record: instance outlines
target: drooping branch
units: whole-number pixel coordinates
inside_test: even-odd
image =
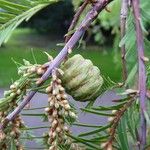
[[[138,70],[139,74],[138,79],[139,77],[138,82],[140,83],[138,83],[140,103],[141,118],[141,122],[140,139],[140,146],[142,150],[143,150],[146,144],[146,120],[144,114],[146,110],[146,74],[145,59],[146,61],[144,54],[144,40],[141,26],[140,21],[141,17],[140,12],[140,4],[139,0],[132,0],[132,4],[134,17],[135,21],[136,35],[137,46],[138,56]]]
[[[65,46],[56,57],[49,65],[48,69],[47,70],[44,74],[39,81],[38,83],[37,81],[37,86],[40,86],[48,79],[52,72],[53,68],[58,67],[68,54],[68,50],[73,49],[75,45],[79,40],[89,26],[95,19],[98,15],[105,7],[106,5],[112,1],[113,0],[100,0],[95,3],[93,7],[87,14],[79,27],[70,39],[66,44]],[[13,120],[22,110],[29,102],[35,94],[38,91],[30,91],[26,98],[22,101],[16,109],[6,117],[4,121],[0,127],[0,130],[3,130],[8,123],[9,122]]]
[[[120,19],[120,25],[121,39],[125,36],[126,30],[126,23],[128,12],[128,0],[122,0],[121,10]],[[122,63],[122,67],[123,81],[125,82],[127,78],[127,69],[125,56],[126,52],[125,44],[121,46],[121,53]]]

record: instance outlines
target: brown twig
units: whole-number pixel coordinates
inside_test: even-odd
[[[109,140],[105,143],[104,148],[107,150],[113,147],[112,146],[115,136],[116,132],[116,130],[121,119],[124,114],[127,110],[132,104],[135,100],[135,97],[134,97],[130,99],[120,110],[115,113],[115,117],[116,116],[112,121],[111,124],[112,124],[111,128],[109,132],[110,132],[110,136]]]
[[[122,0],[121,10],[120,19],[120,27],[121,35],[121,39],[125,36],[126,30],[126,23],[128,12],[128,0]],[[122,69],[123,81],[125,82],[127,78],[127,69],[125,56],[126,52],[125,44],[121,46],[121,51],[122,55],[121,53],[122,63]]]
[[[113,0],[99,0],[101,1],[96,2],[93,7],[87,14],[79,27],[70,39],[66,44],[65,46],[56,57],[49,65],[49,66],[47,70],[44,74],[40,79],[36,86],[38,86],[42,85],[49,77],[51,75],[53,68],[57,68],[65,58],[68,54],[68,49],[73,49],[74,47],[81,37],[85,32],[86,30],[95,19],[98,15],[105,7],[106,5],[112,1]],[[4,123],[3,122],[0,126],[0,130],[3,130],[7,124],[15,118],[22,110],[30,101],[37,91],[37,90],[35,91],[30,91],[30,92],[27,96],[18,106],[14,111],[5,118]]]
[[[68,30],[68,33],[73,30],[74,30],[75,27],[80,17],[80,16],[86,7],[88,3],[89,0],[85,0],[81,6],[80,6],[75,14],[70,26]],[[67,35],[65,39],[65,43],[67,43],[71,37],[71,35]]]
[[[140,146],[141,150],[144,150],[144,148],[146,144],[146,131],[147,129],[145,115],[144,115],[146,111],[146,77],[147,79],[146,74],[145,60],[144,51],[144,40],[141,26],[140,21],[141,17],[140,12],[140,4],[139,0],[132,0],[131,3],[133,8],[133,12],[135,21],[136,35],[137,46],[138,58],[138,70],[139,74],[138,79],[139,92],[140,106],[141,114],[140,112],[141,118],[141,122],[140,139]]]

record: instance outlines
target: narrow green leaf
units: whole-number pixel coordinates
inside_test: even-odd
[[[136,63],[130,72],[126,81],[125,86],[129,85],[133,80],[134,82],[135,76],[137,72],[138,66],[137,68],[137,63]]]
[[[120,142],[121,150],[130,150],[129,148],[128,137],[127,139],[128,135],[127,137],[126,123],[125,117],[123,116],[117,128],[117,132],[118,136]]]
[[[72,124],[75,126],[79,126],[92,128],[99,128],[103,126],[93,125],[89,124],[77,123]]]
[[[81,108],[81,110],[89,113],[96,114],[102,116],[114,116],[114,114],[104,113],[98,112],[100,111],[96,111],[92,109]]]
[[[42,117],[46,115],[42,113],[40,114],[36,113],[38,114],[31,113],[33,114],[28,113],[24,114],[25,113],[20,114],[23,116],[32,116],[30,117],[34,116],[38,116]]]
[[[144,110],[144,115],[148,125],[150,126],[150,118],[147,112],[145,111]]]
[[[107,129],[110,127],[110,124],[105,126],[99,128],[99,129],[94,130],[84,133],[82,133],[78,136],[82,137],[83,136],[87,136],[95,134],[99,134],[98,133]]]
[[[78,137],[73,136],[71,135],[67,135],[76,141],[80,143],[82,143],[87,146],[93,148],[95,150],[99,150],[99,147],[94,146],[94,145],[84,141],[84,140]]]

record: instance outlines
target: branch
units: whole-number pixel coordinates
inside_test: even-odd
[[[89,0],[85,0],[83,4],[79,7],[75,15],[74,16],[74,17],[68,30],[68,33],[74,29],[80,17],[80,16],[86,7],[88,3]],[[65,39],[65,43],[67,43],[71,37],[71,35],[67,35]]]
[[[144,42],[142,30],[140,23],[141,16],[140,15],[140,4],[139,0],[132,0],[132,4],[134,17],[135,21],[136,35],[137,46],[138,54],[138,59],[139,69],[138,67],[139,75],[139,83],[138,83],[140,95],[139,94],[140,99],[140,103],[141,117],[141,122],[140,139],[140,145],[142,150],[143,150],[146,144],[146,129],[147,129],[146,125],[146,121],[144,113],[145,113],[146,109],[146,69],[145,65],[144,48]]]
[[[121,10],[120,19],[120,25],[121,35],[121,39],[125,36],[126,30],[126,23],[128,12],[128,0],[122,0]],[[122,56],[121,54],[122,62],[122,71],[124,83],[126,81],[127,77],[127,72],[126,61],[125,57],[126,51],[125,45],[126,44],[122,45],[121,50]]]
[[[68,50],[73,49],[75,45],[79,40],[86,30],[95,19],[98,15],[105,7],[106,5],[112,1],[113,0],[100,0],[95,3],[93,7],[87,14],[81,24],[77,30],[66,44],[65,46],[56,57],[49,65],[48,69],[47,70],[44,74],[39,81],[38,83],[37,81],[37,86],[39,86],[43,84],[48,78],[51,75],[53,68],[58,67],[68,54]],[[7,124],[15,118],[29,102],[35,94],[38,91],[30,91],[30,92],[27,96],[19,105],[14,111],[7,116],[2,124],[1,126],[0,124],[0,130],[3,130]]]
[[[110,147],[110,150],[113,146],[112,147],[113,143],[113,142],[115,138],[116,130],[118,126],[118,124],[119,124],[121,119],[124,114],[128,109],[128,108],[132,106],[132,105],[135,100],[136,96],[134,96],[131,98],[130,99],[121,109],[116,112],[115,111],[115,116],[112,121],[111,123],[112,125],[109,132],[110,133],[110,137],[106,143],[104,143],[104,148],[107,150],[109,150]]]

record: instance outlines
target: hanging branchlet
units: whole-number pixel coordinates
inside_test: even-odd
[[[13,120],[13,121],[9,123],[7,128],[3,131],[0,131],[0,149],[5,150],[6,150],[10,149],[11,145],[8,143],[11,143],[12,139],[14,142],[13,142],[15,145],[17,150],[23,150],[23,146],[21,144],[19,138],[20,140],[21,131],[21,127],[25,126],[24,125],[22,120],[19,115]],[[11,111],[18,106],[16,101],[15,98],[12,102],[11,101],[9,105],[6,110],[7,111],[1,111],[0,116],[0,122],[3,122],[4,121],[7,114]]]
[[[22,120],[20,116],[18,115],[12,122],[12,131],[10,133],[11,137],[14,138],[14,142],[16,146],[16,149],[19,150],[23,150],[23,147],[20,141],[21,130],[20,130],[24,125]]]
[[[52,73],[52,80],[50,86],[49,85],[46,89],[46,93],[48,94],[48,102],[49,104],[47,108],[45,108],[45,112],[47,113],[49,122],[51,123],[51,126],[49,130],[48,139],[49,150],[58,150],[59,148],[59,144],[70,144],[71,146],[71,141],[67,136],[70,132],[66,122],[68,121],[66,120],[71,120],[75,121],[77,116],[76,115],[69,103],[67,99],[68,97],[65,92],[65,90],[61,83],[63,83],[62,82],[58,76],[59,75],[63,75],[63,71],[59,69],[55,69]]]
[[[124,114],[132,104],[135,100],[135,97],[133,98],[126,102],[127,103],[123,105],[123,107],[118,110],[113,110],[112,113],[114,116],[115,117],[109,117],[108,120],[110,122],[111,126],[108,130],[108,132],[110,136],[108,140],[109,141],[105,141],[107,142],[101,144],[101,148],[108,150],[112,150],[113,148],[113,143],[115,139],[116,133],[117,128],[122,118],[122,117]]]

